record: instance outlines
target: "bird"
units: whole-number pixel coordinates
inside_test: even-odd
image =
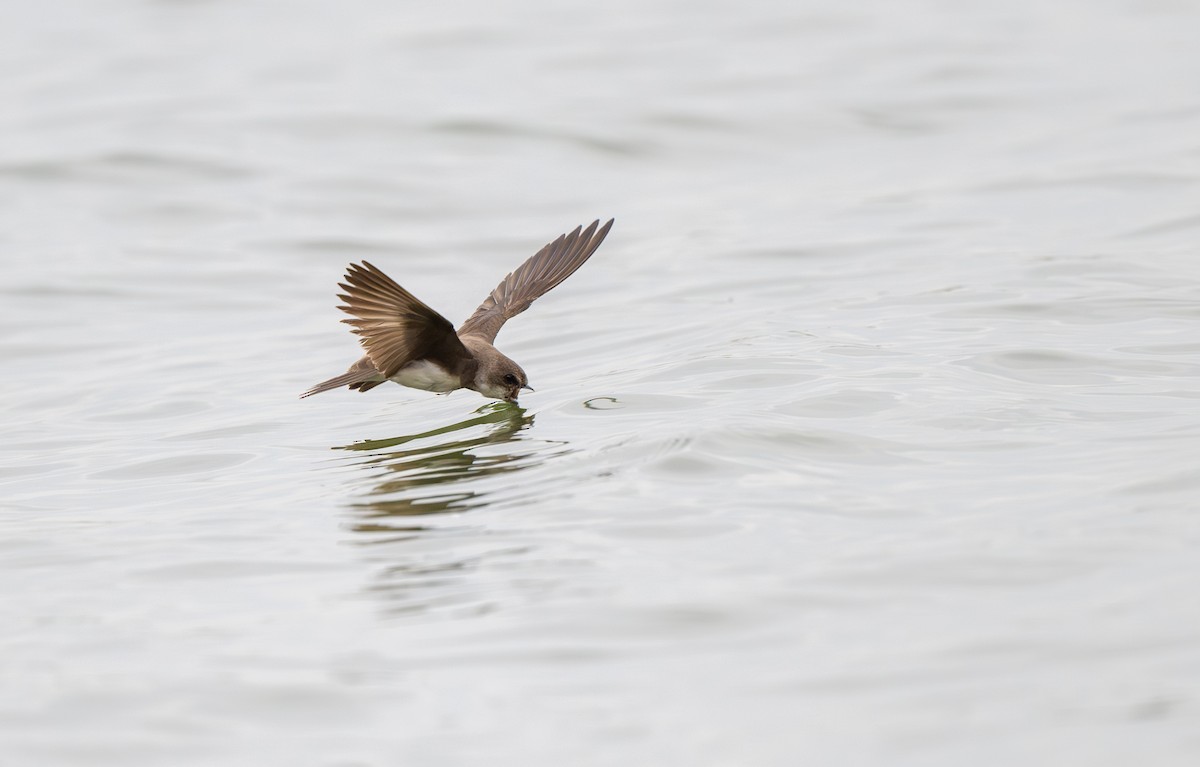
[[[523,368],[492,345],[504,322],[524,311],[538,298],[557,286],[582,266],[603,242],[615,220],[611,219],[601,227],[598,219],[585,229],[581,226],[552,240],[503,279],[456,332],[452,323],[367,261],[349,264],[338,298],[345,303],[337,308],[351,316],[342,321],[351,325],[366,353],[344,373],[315,385],[300,395],[301,399],[343,386],[364,393],[387,381],[417,389],[445,393],[462,388],[473,390],[488,398],[517,403],[521,390],[533,390]]]

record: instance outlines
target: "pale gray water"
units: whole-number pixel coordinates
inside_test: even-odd
[[[1194,765],[1200,752],[1200,7],[1186,2],[646,3],[141,2],[9,3],[0,34],[0,360],[3,364],[0,579],[0,764],[6,765]],[[444,398],[394,387],[296,400],[303,388],[341,371],[358,353],[332,297],[347,262],[367,257],[457,323],[511,268],[560,231],[609,215],[618,223],[595,259],[498,337],[538,389],[516,411],[463,391]]]

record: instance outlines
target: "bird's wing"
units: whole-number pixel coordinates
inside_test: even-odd
[[[342,322],[352,325],[372,363],[385,376],[390,378],[412,360],[431,358],[453,372],[461,361],[471,359],[471,355],[456,335],[453,326],[449,321],[415,297],[376,267],[365,261],[361,264],[351,264],[347,270],[345,283],[338,283],[347,293],[337,296],[346,303],[338,308],[352,316]]]
[[[568,234],[564,234],[545,246],[513,272],[507,275],[459,329],[459,335],[473,335],[482,337],[491,343],[505,322],[528,308],[533,301],[559,284],[577,270],[595,251],[605,238],[613,223],[611,219],[600,228],[598,220],[582,231],[580,227]]]

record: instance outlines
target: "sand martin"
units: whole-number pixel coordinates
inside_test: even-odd
[[[344,386],[365,392],[389,380],[404,386],[441,393],[467,387],[487,397],[516,403],[520,390],[531,388],[524,370],[492,345],[504,322],[526,310],[532,302],[568,278],[596,251],[612,227],[613,219],[601,226],[598,220],[583,230],[581,226],[547,244],[512,273],[508,274],[456,332],[452,324],[367,261],[349,265],[339,298],[346,303],[338,308],[351,316],[343,321],[353,326],[366,353],[343,374],[320,383],[299,396],[304,397]]]

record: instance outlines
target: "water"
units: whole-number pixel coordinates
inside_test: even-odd
[[[1200,475],[1200,108],[1195,6],[1185,3],[737,3],[481,4],[133,2],[14,5],[0,34],[0,355],[4,378],[0,560],[0,763],[19,765],[611,765],[1193,764],[1198,758]],[[608,215],[618,222],[596,258],[498,336],[538,390],[513,409],[462,391],[443,398],[395,387],[295,398],[358,356],[332,297],[346,263],[368,258],[454,321],[461,321],[506,272],[560,231]]]

